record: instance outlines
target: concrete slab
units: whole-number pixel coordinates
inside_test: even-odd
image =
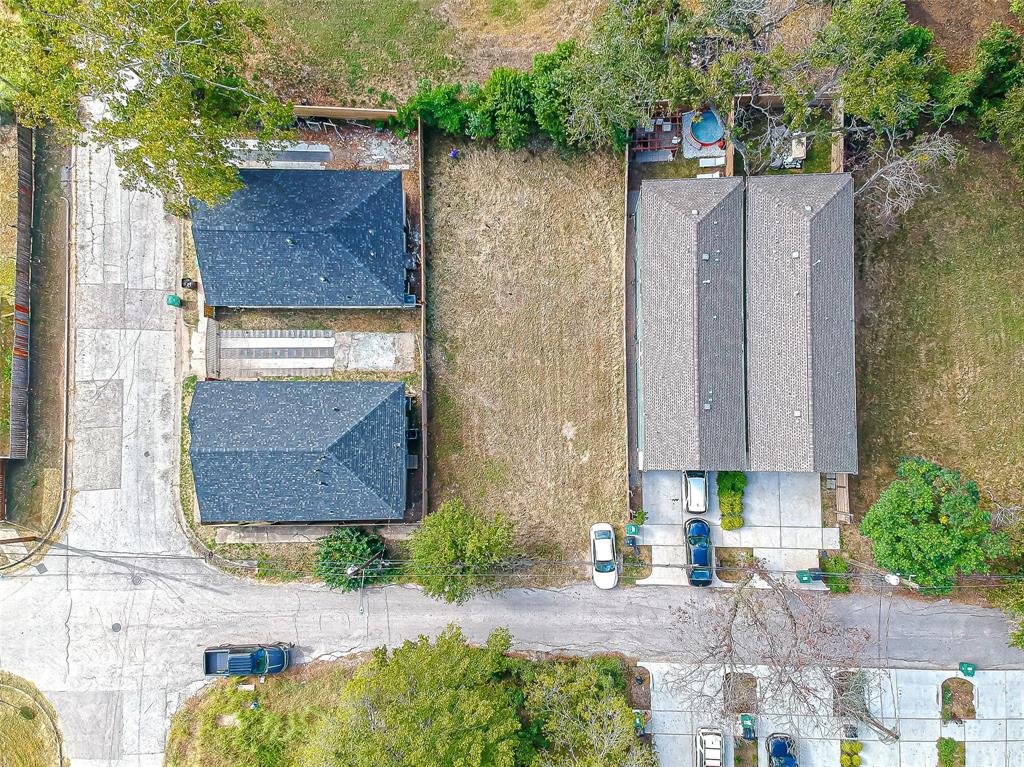
[[[75,386],[75,395],[73,409],[73,416],[76,428],[84,430],[107,427],[120,427],[122,422],[123,382],[120,378],[103,381],[76,381]]]
[[[65,740],[66,752],[75,755],[75,760],[101,760],[105,764],[118,761],[122,755],[121,733],[123,728],[122,699],[120,691],[44,691],[44,695],[57,711]],[[96,737],[96,733],[105,733],[105,738]]]
[[[169,310],[166,304],[167,291],[158,289],[126,289],[124,296],[124,327],[132,329],[151,330],[159,330],[165,325],[166,321],[164,314]]]
[[[929,742],[909,742],[901,739],[899,743],[899,756],[898,767],[932,767],[936,764],[937,756],[937,749],[935,741]],[[883,763],[892,765],[897,767],[896,763]]]
[[[768,472],[747,473],[747,484],[745,489],[743,502],[744,510],[744,527],[770,527],[777,528],[781,526],[781,514],[779,496],[779,474]]]
[[[77,326],[81,328],[100,329],[120,328],[124,321],[124,299],[125,289],[122,284],[82,284],[76,292],[76,302],[75,313]]]
[[[817,550],[822,548],[822,531],[820,527],[816,528],[808,527],[789,527],[783,526],[780,530],[781,545],[783,548],[806,549],[813,549]]]
[[[985,719],[967,720],[963,721],[964,739],[968,741],[1005,741],[1007,737],[1007,723],[1004,718],[998,719]]]
[[[122,428],[117,426],[105,428],[83,429],[77,432],[72,460],[73,476],[81,478],[75,484],[77,490],[92,490],[113,489],[121,487],[122,447]]]
[[[675,546],[683,546],[685,542],[685,537],[682,525],[654,525],[646,523],[640,527],[640,537],[642,545],[647,545],[660,546],[664,545]]]
[[[739,534],[740,545],[745,547],[764,548],[779,548],[781,544],[781,532],[779,527],[764,527],[762,526],[752,527],[745,526],[737,531]]]
[[[645,471],[642,475],[643,506],[646,516],[645,524],[668,524],[681,525],[683,520],[682,493],[682,473],[677,471]]]
[[[967,740],[965,747],[966,764],[970,767],[1005,767],[1009,764],[1020,765],[1020,762],[1007,762],[1007,744],[1003,742],[978,742]]]
[[[1006,760],[1005,765],[1008,767],[1014,767],[1020,765],[1024,765],[1024,741],[1019,740],[1015,741],[1009,741],[1006,745]]]
[[[686,564],[686,558],[685,549],[680,546],[656,546],[652,548],[652,565],[669,565],[665,567],[655,567],[650,577],[637,581],[638,585],[688,585],[686,573],[682,566]]]
[[[822,548],[828,550],[840,550],[840,530],[837,526],[836,528],[822,528]]]
[[[412,333],[368,333],[340,332],[335,335],[335,368],[342,371],[353,370],[369,370],[403,372],[412,372],[416,366],[416,336]]]
[[[778,481],[780,508],[780,513],[782,524],[793,527],[822,527],[820,474],[811,472],[789,472],[778,474]]]

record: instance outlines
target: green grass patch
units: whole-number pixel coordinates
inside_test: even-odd
[[[286,92],[305,93],[323,90],[336,98],[380,91],[410,90],[419,78],[429,77],[437,78],[454,71],[458,63],[452,54],[453,34],[446,22],[432,12],[438,0],[325,0],[312,4],[295,3],[288,0],[252,0],[264,10],[279,49],[266,62],[272,76],[284,83]]]
[[[0,672],[0,763],[5,767],[51,767],[57,763],[59,730],[55,732],[56,713],[33,684],[5,672]]]
[[[488,0],[488,10],[491,15],[508,22],[516,22],[521,21],[527,12],[538,10],[548,5],[549,0]]]
[[[821,569],[824,574],[824,582],[832,593],[846,593],[850,591],[850,582],[848,577],[845,577],[850,568],[849,563],[840,555],[826,556],[821,559]]]
[[[1022,185],[1002,151],[973,144],[966,162],[943,178],[939,191],[918,203],[907,216],[900,232],[860,256],[861,284],[858,306],[863,315],[858,328],[858,377],[862,462],[853,502],[864,511],[890,481],[901,456],[920,455],[976,479],[980,487],[1011,503],[1024,497],[1024,260],[1020,256],[1020,243],[1024,241],[1024,208],[1021,204]]]
[[[964,767],[966,759],[965,754],[965,743],[951,738],[943,737],[937,740],[938,767]]]

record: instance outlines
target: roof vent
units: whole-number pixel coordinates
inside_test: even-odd
[[[794,417],[798,417],[797,418],[801,417],[802,414],[800,410],[794,410],[793,413]]]
[[[799,251],[793,251],[792,254],[792,256],[794,259],[799,258]]]
[[[710,284],[711,282],[711,280],[709,279],[705,279],[701,282],[704,284]]]
[[[800,295],[800,291],[798,290],[793,291],[793,293],[795,297]]]
[[[806,205],[805,204],[804,209],[807,212],[811,212],[812,210],[812,206],[810,205]]]
[[[294,244],[294,243],[291,237],[289,237],[285,239],[286,244],[290,246]]]
[[[696,209],[692,209],[691,213],[695,216],[699,215],[699,211]]]
[[[703,406],[703,410],[708,411],[712,408],[711,407],[710,403],[704,403]]]
[[[703,253],[701,256],[702,260],[707,261],[711,258],[710,257],[708,253]]]

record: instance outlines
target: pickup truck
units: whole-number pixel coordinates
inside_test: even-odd
[[[286,670],[290,664],[290,644],[278,643],[269,645],[225,645],[208,648],[204,651],[204,668],[206,676],[220,676],[224,677],[275,674]]]

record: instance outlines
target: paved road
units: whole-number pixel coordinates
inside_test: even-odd
[[[207,644],[229,641],[288,640],[296,643],[301,659],[352,652],[436,632],[458,621],[472,638],[481,639],[496,626],[510,626],[520,646],[583,653],[616,649],[645,660],[672,660],[687,636],[672,610],[685,602],[716,598],[692,589],[653,587],[602,593],[586,585],[559,590],[514,590],[457,608],[432,602],[413,589],[395,587],[358,594],[337,594],[313,585],[272,586],[235,580],[194,559],[176,520],[180,317],[163,302],[177,278],[176,226],[152,196],[123,191],[108,154],[81,150],[76,163],[77,247],[73,413],[73,499],[67,539],[45,559],[45,571],[0,579],[0,668],[33,681],[56,705],[74,765],[160,765],[169,719],[182,700],[200,687],[199,650]],[[1024,667],[1024,654],[1005,648],[1005,624],[998,612],[943,603],[928,605],[899,599],[857,597],[834,600],[838,620],[886,635],[889,660],[898,665],[953,665],[967,653],[984,668]]]

